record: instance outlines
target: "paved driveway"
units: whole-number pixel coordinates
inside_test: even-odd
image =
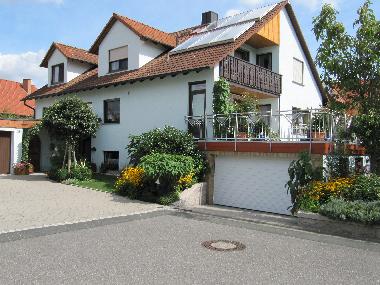
[[[175,212],[158,211],[153,213],[116,219],[30,231],[19,233],[0,235],[0,284],[239,284],[380,284],[380,248],[378,244],[361,242],[244,222],[192,214],[184,214]],[[216,252],[205,248],[200,244],[204,241],[220,239],[238,241],[246,245],[246,250],[233,252]]]
[[[24,177],[20,176],[0,176],[0,233],[28,228],[42,227],[48,225],[67,223],[74,223],[79,221],[100,219],[102,218],[127,215],[132,213],[156,210],[158,206],[156,205],[131,201],[122,197],[100,192],[60,184],[49,181],[44,175],[33,175]]]

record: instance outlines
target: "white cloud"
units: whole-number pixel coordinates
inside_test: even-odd
[[[0,53],[0,79],[6,79],[21,82],[23,78],[28,78],[32,79],[33,83],[39,87],[45,85],[47,81],[47,74],[46,69],[39,66],[45,54],[44,50],[41,50],[37,52],[31,52],[31,51],[19,54],[4,54]]]
[[[236,9],[232,9],[228,10],[225,14],[225,17],[228,17],[236,15],[242,12],[240,11],[242,10]]]

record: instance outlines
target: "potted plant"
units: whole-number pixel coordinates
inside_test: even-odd
[[[27,162],[21,162],[19,163],[15,163],[13,166],[14,174],[17,175],[28,175],[32,173],[33,173],[33,165],[31,163]]]

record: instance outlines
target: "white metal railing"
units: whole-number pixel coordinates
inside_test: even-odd
[[[351,120],[347,115],[335,113],[322,109],[307,109],[305,110],[295,109],[290,111],[259,113],[261,112],[243,113],[219,114],[200,116],[186,116],[185,119],[188,125],[189,131],[193,133],[195,139],[205,141],[254,141],[271,142],[275,141],[284,142],[334,142],[341,138],[342,134],[346,133]]]

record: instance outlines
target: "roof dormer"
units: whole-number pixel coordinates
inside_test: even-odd
[[[40,66],[43,67],[48,68],[48,86],[58,85],[68,82],[92,68],[97,65],[97,55],[92,54],[82,49],[77,48],[62,44],[58,43],[53,43],[47,53]]]
[[[166,33],[136,21],[114,13],[113,15],[89,51],[98,55],[99,59],[98,65],[99,67],[98,75],[101,76],[123,71],[139,69],[140,68],[167,50],[176,46],[176,38],[173,34]]]

